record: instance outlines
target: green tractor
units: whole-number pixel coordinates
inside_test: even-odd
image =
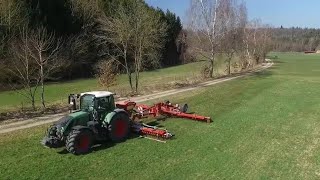
[[[73,112],[62,118],[48,129],[47,134],[42,141],[42,144],[51,148],[56,148],[65,146],[68,151],[73,154],[84,154],[89,152],[96,141],[101,141],[110,140],[115,143],[124,141],[127,139],[130,129],[130,124],[131,122],[129,113],[123,109],[116,108],[113,93],[105,91],[95,91],[79,94],[80,104],[78,109],[75,100],[75,96],[69,96],[69,102],[73,107]]]

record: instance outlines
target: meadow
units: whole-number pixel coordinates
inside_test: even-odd
[[[140,76],[139,94],[149,94],[153,92],[162,91],[183,86],[192,85],[203,81],[204,80],[201,75],[201,68],[208,62],[204,61],[200,61],[196,62],[172,67],[171,67],[142,72]],[[83,79],[63,82],[47,83],[45,87],[45,101],[48,106],[66,104],[68,95],[72,93],[78,93],[96,90],[106,90],[114,92],[121,96],[128,96],[131,91],[126,74],[121,74],[117,77],[115,85],[108,88],[100,86],[97,78]],[[14,111],[23,109],[27,109],[31,107],[30,102],[25,96],[21,95],[22,89],[17,91],[6,91],[0,92],[0,112]],[[221,56],[216,62],[216,66],[215,71],[217,76],[225,73],[225,64],[224,60]],[[39,87],[36,97],[36,105],[41,108],[40,95]]]
[[[175,134],[175,138],[165,143],[161,143],[147,139],[133,138],[118,144],[107,144],[94,148],[93,152],[87,155],[77,156],[67,153],[62,149],[48,149],[41,146],[39,142],[43,136],[47,126],[43,126],[0,135],[0,179],[320,179],[320,110],[320,69],[320,56],[294,53],[272,53],[278,57],[274,66],[267,70],[250,76],[226,82],[202,89],[166,98],[174,102],[188,102],[190,110],[213,118],[213,122],[209,124],[180,119],[168,119],[160,124]]]

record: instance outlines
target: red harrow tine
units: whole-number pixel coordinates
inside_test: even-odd
[[[171,111],[173,110],[162,109],[162,112],[168,115],[181,118],[190,119],[198,121],[201,121],[209,123],[211,122],[211,118],[209,117],[202,116],[195,114],[189,114],[181,112]]]
[[[174,136],[174,135],[167,131],[168,130],[158,128],[155,126],[150,126],[145,124],[139,123],[134,123],[132,127],[133,132],[134,132],[138,134],[142,137],[149,139],[155,140],[161,142],[165,142],[166,139],[169,139]],[[152,138],[148,137],[150,136],[154,138]]]

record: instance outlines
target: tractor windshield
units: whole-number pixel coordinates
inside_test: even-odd
[[[80,108],[81,110],[85,110],[85,111],[89,110],[89,108],[94,106],[94,97],[95,97],[94,95],[86,94],[87,95],[83,95],[80,100]]]

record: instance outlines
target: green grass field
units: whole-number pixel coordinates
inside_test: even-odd
[[[263,72],[247,77],[227,82],[203,89],[168,98],[177,102],[188,102],[191,111],[212,117],[214,122],[209,124],[180,119],[169,119],[161,124],[176,134],[176,138],[164,144],[145,139],[132,138],[123,143],[97,148],[90,155],[76,156],[64,153],[62,149],[57,150],[44,148],[38,143],[44,134],[45,126],[0,135],[0,179],[127,179],[320,179],[320,69],[320,56],[291,53],[272,53],[279,57],[273,67]]]

